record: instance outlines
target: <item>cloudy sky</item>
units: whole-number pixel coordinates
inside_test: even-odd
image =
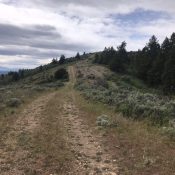
[[[47,63],[54,57],[58,57],[62,54],[64,54],[68,57],[74,55],[77,51],[82,52],[90,52],[102,50],[106,46],[112,46],[116,47],[121,42],[125,40],[127,43],[127,50],[137,50],[145,45],[148,41],[151,35],[155,34],[161,43],[166,36],[169,37],[175,30],[175,0],[100,0],[0,0],[0,66],[14,68],[28,68]]]

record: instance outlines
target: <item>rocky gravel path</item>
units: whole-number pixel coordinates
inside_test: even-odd
[[[108,150],[104,149],[102,143],[103,136],[102,135],[98,136],[94,134],[92,130],[89,129],[89,128],[82,119],[81,117],[83,114],[73,103],[69,100],[63,105],[64,111],[64,112],[62,116],[64,119],[64,126],[67,130],[69,134],[69,138],[68,139],[71,146],[71,150],[74,154],[76,158],[75,167],[75,169],[67,174],[86,175],[93,175],[97,174],[110,175],[117,175],[118,170],[117,169],[116,159],[112,159],[112,156],[108,154]]]

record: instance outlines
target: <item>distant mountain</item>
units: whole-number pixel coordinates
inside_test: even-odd
[[[0,66],[0,74],[5,74],[9,72],[11,70],[9,68],[3,67]]]
[[[5,71],[9,70],[9,68],[0,66],[0,70]]]
[[[6,74],[10,71],[1,71],[0,69],[0,75],[2,74]]]

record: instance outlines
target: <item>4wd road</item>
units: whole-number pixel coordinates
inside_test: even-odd
[[[30,104],[19,114],[18,118],[5,138],[1,147],[0,148],[0,175],[25,175],[23,174],[31,175],[37,174],[48,175],[54,174],[55,175],[67,174],[76,175],[93,175],[97,174],[110,175],[117,175],[118,169],[116,162],[109,153],[108,150],[103,144],[103,136],[101,135],[94,134],[94,129],[87,124],[86,120],[84,120],[84,112],[79,107],[76,102],[77,97],[74,89],[74,85],[76,81],[76,72],[73,65],[68,68],[70,80],[65,87],[57,91],[41,96]],[[62,152],[66,151],[69,155],[64,163],[64,156],[60,159],[60,149]],[[38,140],[35,141],[38,132],[39,133]],[[36,147],[38,148],[36,152]],[[70,156],[70,161],[68,160]]]

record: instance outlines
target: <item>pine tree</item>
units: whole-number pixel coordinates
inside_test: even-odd
[[[166,37],[161,46],[161,54],[168,55],[168,53],[170,50],[172,46],[171,47],[171,43],[170,40]]]
[[[166,92],[175,92],[175,52],[172,52],[169,59],[167,61],[165,65],[165,69],[163,74],[162,79],[164,90]],[[173,56],[174,54],[174,58]]]
[[[175,92],[175,34],[174,32],[171,36],[170,41],[170,47],[168,47],[168,52],[166,54],[167,58],[166,60],[164,72],[162,76],[162,80],[164,89],[164,91],[169,92]]]
[[[113,47],[109,47],[108,49],[106,48],[102,53],[100,62],[101,64],[110,65],[108,64],[112,61],[111,60],[115,54],[116,51],[115,51]]]
[[[151,85],[155,84],[153,83],[159,81],[157,78],[158,75],[156,75],[156,65],[159,60],[157,60],[159,56],[160,52],[160,44],[158,42],[157,38],[153,35],[150,39],[148,43],[143,49],[139,54],[138,52],[137,61],[137,74],[142,80],[146,81]]]
[[[170,44],[172,49],[175,49],[175,34],[174,32],[171,36],[170,40]]]
[[[153,35],[149,41],[148,45],[147,43],[148,51],[149,55],[151,59],[155,59],[158,55],[160,51],[160,44],[158,42],[157,38]]]
[[[112,61],[110,62],[110,66],[111,70],[116,71],[114,72],[124,73],[126,70],[126,65],[128,62],[128,55],[126,49],[126,45],[127,45],[125,41],[121,43],[122,44],[117,47],[117,52],[114,52],[112,56]]]
[[[51,64],[57,64],[58,62],[56,58],[53,58]]]
[[[64,55],[61,55],[59,60],[59,64],[64,64],[66,60]]]
[[[80,59],[80,55],[79,52],[78,52],[75,57],[78,61]]]
[[[98,55],[96,52],[95,57],[93,61],[95,63],[100,63],[100,58],[99,53]]]
[[[145,81],[147,80],[147,72],[149,68],[149,62],[150,62],[148,58],[148,47],[146,46],[141,50],[143,51],[139,51],[136,56],[136,64],[135,62],[136,66],[135,65],[136,69],[136,75],[141,79]]]

